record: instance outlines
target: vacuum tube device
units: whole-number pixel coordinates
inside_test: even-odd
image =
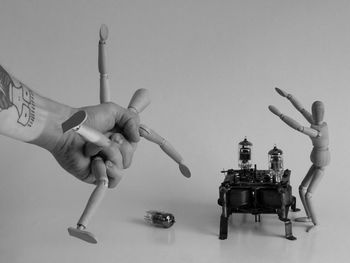
[[[284,172],[283,161],[283,152],[282,150],[277,148],[276,144],[273,149],[271,149],[268,153],[268,161],[270,176],[272,180],[276,182],[280,182],[282,178]]]
[[[246,138],[238,144],[239,153],[237,154],[239,155],[238,166],[242,169],[250,169],[252,165],[251,161],[252,159],[252,148],[253,144],[246,139],[248,138]]]

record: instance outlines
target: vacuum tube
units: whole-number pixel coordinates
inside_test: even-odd
[[[238,166],[242,169],[250,169],[252,165],[251,161],[252,147],[254,145],[245,138],[244,140],[239,143],[239,151],[238,156],[239,154]]]
[[[273,149],[268,152],[269,166],[270,175],[273,181],[280,182],[282,178],[284,172],[283,165],[283,151],[277,148],[276,145],[275,145]]]
[[[173,214],[169,213],[161,212],[163,211],[149,210],[151,211],[147,211],[145,216],[144,217],[145,221],[155,226],[164,228],[168,228],[172,226],[175,222],[175,218]]]

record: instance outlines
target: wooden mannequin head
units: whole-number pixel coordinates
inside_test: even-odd
[[[314,122],[314,124],[318,125],[322,123],[323,122],[325,107],[323,102],[319,101],[315,101],[312,105],[312,114]]]

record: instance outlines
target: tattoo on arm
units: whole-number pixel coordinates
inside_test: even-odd
[[[8,72],[4,68],[0,66],[0,112],[6,110],[13,106],[17,110],[18,116],[17,123],[25,127],[32,127],[35,119],[35,102],[33,92],[26,87],[26,86],[19,82],[19,86],[16,86],[15,83]]]

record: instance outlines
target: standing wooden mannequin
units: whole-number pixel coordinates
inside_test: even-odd
[[[297,218],[296,221],[301,222],[312,222],[314,226],[318,225],[318,221],[316,215],[312,199],[313,194],[322,178],[323,178],[325,168],[330,162],[330,154],[328,146],[329,144],[329,136],[327,123],[323,121],[325,108],[323,102],[319,101],[315,101],[312,105],[312,115],[300,104],[298,100],[291,95],[280,89],[276,88],[276,91],[282,96],[287,98],[292,104],[306,119],[311,124],[309,128],[301,125],[290,117],[284,115],[275,107],[270,105],[269,107],[270,111],[279,117],[288,125],[294,129],[309,136],[313,144],[313,148],[310,157],[312,165],[299,187],[299,194],[306,213],[306,217]]]

